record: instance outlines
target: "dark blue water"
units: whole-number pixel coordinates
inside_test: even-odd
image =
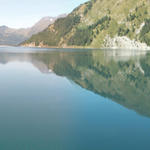
[[[139,83],[143,79],[146,88],[149,88],[149,76],[139,72],[133,73],[134,80],[128,84],[128,79],[120,77],[121,81],[117,82],[118,74],[110,71],[107,66],[115,68],[116,72],[122,71],[122,73],[127,73],[129,68],[135,64],[141,59],[147,64],[147,59],[146,54],[140,58],[136,56],[129,57],[124,61],[122,63],[128,62],[128,65],[122,70],[121,69],[125,66],[118,67],[123,56],[119,57],[119,61],[115,61],[113,57],[106,57],[107,61],[102,62],[96,57],[103,58],[103,52],[94,51],[93,53],[89,52],[68,52],[59,52],[53,53],[49,52],[43,53],[12,53],[1,52],[0,55],[0,150],[135,150],[147,150],[150,146],[150,120],[149,113],[150,99],[147,98],[149,93],[144,89],[140,91],[141,87],[134,86],[137,76]],[[103,65],[97,65],[97,60],[104,65],[100,68]],[[141,65],[144,70],[147,65]],[[109,80],[111,81],[110,85],[106,82]],[[139,95],[144,95],[142,100]],[[113,63],[105,63],[111,61],[112,61],[113,58]],[[102,73],[103,69],[106,71]],[[134,91],[130,90],[131,87]]]

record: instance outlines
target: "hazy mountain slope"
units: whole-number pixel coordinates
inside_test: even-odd
[[[16,33],[16,30],[14,29],[9,28],[5,26],[1,26],[0,29],[0,45],[14,45],[20,42],[21,41],[25,40],[26,38],[26,36],[22,35],[24,34]]]
[[[26,46],[46,46],[67,47],[72,46],[91,47],[113,47],[144,48],[149,48],[150,44],[150,1],[146,0],[92,0],[82,5],[77,8],[65,18],[57,20],[54,24],[50,25],[47,29],[40,33],[31,37],[32,38],[23,43]]]
[[[7,27],[8,26],[0,26],[0,45],[17,45],[22,42],[26,40],[31,37],[31,36],[40,32],[47,28],[50,24],[54,23],[54,21],[60,17],[64,17],[66,15],[61,15],[57,17],[45,17],[43,18],[39,21],[33,26],[30,28],[15,29]]]

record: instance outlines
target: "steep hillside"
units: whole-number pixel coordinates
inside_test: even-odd
[[[47,29],[40,33],[31,37],[31,38],[23,43],[24,46],[43,46],[66,47],[92,47],[98,48],[102,47],[137,48],[149,48],[150,44],[150,1],[146,0],[91,0],[81,5],[75,9],[67,17],[62,19],[58,19],[54,24],[50,25]]]
[[[31,36],[40,32],[47,28],[50,24],[54,23],[55,20],[62,17],[67,16],[65,15],[61,15],[57,17],[45,17],[43,18],[39,21],[33,26],[30,28],[15,29],[7,27],[8,26],[0,26],[0,45],[17,45],[22,42],[26,40],[31,37]]]

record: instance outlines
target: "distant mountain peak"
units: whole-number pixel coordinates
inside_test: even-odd
[[[67,15],[63,14],[61,15],[56,17],[52,17],[48,16],[41,18],[36,24],[29,28],[25,28],[15,29],[7,27],[6,25],[0,26],[0,45],[17,45],[31,37],[31,36],[40,32],[47,28],[50,24],[54,23],[56,19],[61,18]]]
[[[4,25],[2,25],[1,27],[0,25],[0,30],[4,30],[9,28],[8,27]]]

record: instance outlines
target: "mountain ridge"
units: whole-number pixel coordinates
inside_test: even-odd
[[[65,15],[67,14],[63,14],[61,15],[60,15],[56,17],[49,17],[49,16],[41,18],[36,24],[31,27],[25,28],[18,28],[20,29],[11,28],[7,26],[3,25],[4,26],[0,26],[0,45],[17,45],[22,42],[26,40],[31,37],[31,36],[40,32],[47,28],[50,24],[54,23],[54,21],[61,17],[67,16]]]
[[[22,45],[25,46],[29,46],[52,47],[81,47],[100,48],[104,47],[117,48],[124,48],[124,45],[117,40],[119,36],[122,43],[126,42],[123,40],[127,39],[127,45],[131,46],[128,48],[136,48],[149,49],[150,43],[150,1],[142,0],[113,0],[109,1],[105,0],[90,0],[76,8],[65,18],[59,19],[42,32],[38,33],[37,35],[33,35],[29,40],[25,41]],[[109,39],[112,39],[112,44]],[[121,38],[125,36],[127,38]]]

